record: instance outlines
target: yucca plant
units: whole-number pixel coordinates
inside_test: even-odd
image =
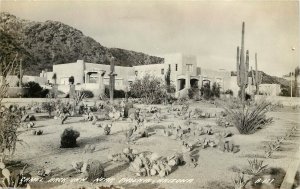
[[[268,107],[272,104],[266,101],[262,101],[260,102],[255,105],[252,103],[246,104],[242,107],[235,109],[233,109],[228,106],[223,106],[228,116],[227,117],[228,122],[232,123],[238,130],[240,134],[252,134],[257,131],[256,130],[260,128],[267,123],[270,123],[272,120],[272,118],[266,118],[266,114],[268,111]]]
[[[253,175],[257,175],[264,171],[268,165],[263,165],[263,160],[260,160],[255,159],[251,160],[248,160],[249,166],[249,167],[248,171]]]
[[[76,91],[76,92],[73,98],[74,100],[75,105],[74,103],[75,107],[76,106],[86,98],[87,96],[85,92],[81,90],[82,91]]]

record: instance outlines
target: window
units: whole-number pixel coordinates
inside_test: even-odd
[[[187,64],[186,67],[187,65],[187,70],[188,72],[192,72],[193,66],[193,64]]]
[[[175,64],[175,71],[179,70],[178,69],[178,64]]]
[[[161,69],[161,73],[163,76],[164,73],[164,69]]]
[[[138,76],[138,71],[135,71],[135,76]]]
[[[171,65],[169,63],[168,67],[169,65],[168,69],[171,70]]]

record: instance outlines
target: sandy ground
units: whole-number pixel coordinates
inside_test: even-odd
[[[30,164],[29,169],[32,175],[36,176],[38,170],[42,168],[52,170],[52,177],[77,178],[82,177],[71,167],[71,162],[90,159],[96,159],[102,161],[105,168],[105,177],[114,178],[113,185],[121,185],[118,181],[123,178],[136,178],[134,174],[128,170],[128,165],[123,163],[117,163],[108,161],[107,156],[111,153],[120,153],[124,147],[130,147],[142,151],[152,151],[165,156],[181,151],[180,141],[174,140],[167,137],[155,135],[137,140],[134,144],[126,144],[124,131],[129,128],[130,122],[126,121],[117,121],[113,125],[111,134],[107,136],[103,134],[103,129],[91,124],[91,122],[83,121],[83,117],[73,117],[68,119],[64,125],[59,124],[60,120],[49,119],[45,113],[35,114],[37,118],[35,129],[42,129],[45,133],[40,136],[32,135],[32,129],[21,129],[19,137],[23,142],[23,144],[18,144],[14,160]],[[226,129],[233,132],[232,140],[240,146],[240,152],[235,154],[229,153],[224,153],[215,148],[199,149],[198,156],[198,166],[194,168],[184,165],[179,167],[166,178],[169,179],[194,179],[192,183],[176,184],[135,184],[127,185],[121,184],[126,188],[161,188],[176,189],[189,188],[193,189],[204,188],[232,188],[232,180],[238,170],[248,167],[248,159],[259,158],[263,158],[264,154],[264,145],[267,141],[274,140],[276,137],[284,135],[286,131],[297,125],[299,130],[300,121],[299,120],[300,113],[283,110],[280,112],[270,112],[268,115],[274,118],[274,122],[269,125],[265,128],[251,135],[240,135],[235,128],[231,127]],[[290,158],[298,150],[299,142],[299,133],[284,143],[280,151],[276,151],[272,158],[264,160],[269,167],[287,169]],[[64,129],[70,127],[80,131],[80,136],[77,140],[79,146],[71,149],[64,149],[60,148],[60,136]],[[78,188],[83,185],[92,187],[100,185],[111,185],[111,183],[92,184],[88,183],[48,183],[42,182],[30,184],[32,188]],[[147,123],[148,126],[157,127],[157,125],[166,126],[172,122],[180,124],[185,121],[173,117],[173,115],[165,113],[169,118],[160,123]],[[218,112],[222,110],[213,105],[198,102],[192,104],[192,108],[196,107],[208,112]],[[225,130],[215,124],[215,118],[207,118],[209,119],[193,120],[199,125],[211,125],[214,131]],[[94,153],[83,153],[83,149],[86,144],[93,144],[97,147]],[[146,177],[155,180],[161,179],[158,177]]]

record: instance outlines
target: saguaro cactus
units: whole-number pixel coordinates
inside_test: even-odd
[[[245,91],[248,85],[248,79],[249,61],[249,53],[248,49],[246,52],[246,56],[245,58],[244,49],[244,40],[245,28],[245,24],[243,21],[242,30],[242,37],[241,48],[240,50],[238,46],[237,49],[237,85],[238,85],[240,89],[242,103],[244,101],[245,97]]]
[[[113,57],[109,60],[111,60],[110,63],[110,75],[109,73],[110,79],[109,85],[110,97],[110,102],[113,103],[114,92],[115,84],[115,76],[118,74],[116,74],[114,69],[115,67],[114,63],[114,59]]]
[[[255,93],[256,95],[259,94],[259,85],[260,85],[262,80],[262,76],[261,72],[258,72],[257,67],[257,53],[255,53],[255,76],[251,67],[252,76],[253,84],[254,84],[256,88]]]

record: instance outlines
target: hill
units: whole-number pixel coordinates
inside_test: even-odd
[[[136,52],[122,49],[105,47],[90,37],[86,36],[79,30],[60,22],[54,21],[38,22],[25,20],[18,18],[12,14],[1,12],[0,15],[0,45],[1,53],[12,56],[17,52],[20,53],[18,57],[23,59],[25,74],[37,75],[41,70],[46,69],[51,70],[53,64],[59,64],[71,62],[74,62],[79,59],[83,59],[88,62],[103,64],[109,64],[112,56],[115,57],[115,65],[130,66],[148,64],[155,64],[162,63],[163,58],[148,55],[140,52]]]
[[[265,84],[278,84],[282,87],[280,88],[289,88],[289,81],[283,78],[275,76],[271,76],[262,71],[258,71],[262,74],[262,82],[260,83]],[[233,76],[237,76],[236,71],[232,71],[231,74]],[[248,75],[248,77],[252,77],[251,72],[249,72]]]

